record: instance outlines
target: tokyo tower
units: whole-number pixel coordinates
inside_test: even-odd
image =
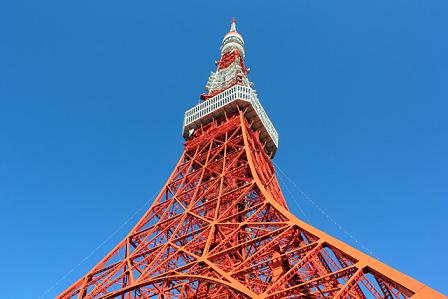
[[[84,276],[59,295],[57,299],[94,298],[108,299],[155,298],[194,298],[198,299],[263,298],[442,298],[446,297],[425,285],[302,221],[290,212],[279,185],[272,162],[278,147],[278,134],[261,104],[248,78],[248,69],[244,63],[245,53],[243,37],[236,31],[236,23],[233,18],[230,30],[224,37],[220,49],[221,55],[215,72],[211,73],[199,104],[186,111],[183,125],[184,151],[169,178],[151,206],[125,238]]]

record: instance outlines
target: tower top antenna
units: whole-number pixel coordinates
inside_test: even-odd
[[[233,16],[232,18],[230,30],[230,32],[236,32],[236,20]]]

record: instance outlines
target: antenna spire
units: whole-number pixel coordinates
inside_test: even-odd
[[[232,18],[230,32],[236,32],[236,20],[233,16]]]

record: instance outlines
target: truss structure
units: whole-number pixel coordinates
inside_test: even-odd
[[[290,212],[280,189],[271,160],[274,148],[267,148],[268,134],[263,135],[262,123],[254,129],[257,118],[250,106],[239,101],[229,101],[226,105],[207,112],[200,116],[200,124],[187,131],[184,151],[172,174],[152,205],[136,225],[118,245],[83,277],[56,298],[61,299],[78,298],[99,299],[120,298],[124,299],[139,298],[211,298],[215,299],[248,298],[272,299],[277,298],[446,298],[434,290],[300,220]],[[226,51],[239,51],[239,48],[226,44]],[[231,85],[215,94],[226,91]],[[236,82],[244,85],[245,80]]]

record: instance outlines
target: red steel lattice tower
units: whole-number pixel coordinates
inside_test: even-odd
[[[62,299],[75,298],[198,298],[228,299],[234,298],[446,298],[434,290],[300,220],[290,212],[280,189],[271,160],[275,155],[278,145],[277,132],[260,103],[248,77],[248,70],[244,63],[245,52],[243,38],[236,30],[235,20],[232,20],[230,32],[226,34],[221,46],[221,57],[217,64],[217,71],[211,74],[206,86],[206,94],[201,95],[202,102],[185,113],[184,126],[185,149],[172,174],[150,208],[126,237],[105,257],[84,276],[56,298]]]

